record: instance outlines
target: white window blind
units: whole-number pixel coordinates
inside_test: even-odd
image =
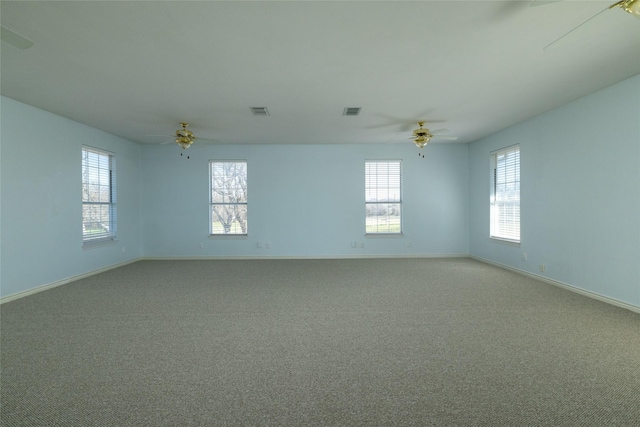
[[[401,195],[401,160],[377,160],[365,162],[365,204],[366,234],[402,234],[401,211],[402,202]]]
[[[491,183],[490,206],[490,237],[512,241],[520,243],[520,151],[518,145],[491,153]]]
[[[247,235],[247,161],[210,161],[210,235]]]
[[[82,147],[82,226],[84,243],[90,243],[116,239],[116,197],[115,156],[110,153],[87,147]]]

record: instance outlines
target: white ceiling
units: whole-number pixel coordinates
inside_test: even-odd
[[[3,41],[1,47],[1,92],[6,96],[136,142],[161,143],[147,134],[173,134],[180,121],[189,121],[196,136],[216,139],[224,143],[406,143],[417,120],[438,121],[428,128],[447,128],[463,142],[470,142],[629,77],[640,73],[640,21],[618,8],[607,11],[545,52],[543,47],[609,5],[611,1],[564,1],[530,8],[531,1],[370,1],[250,1],[138,1],[134,2],[78,1],[1,1],[1,24],[34,42],[33,47],[21,50]],[[250,106],[267,106],[270,117],[252,116]],[[342,116],[344,107],[363,107],[360,116]]]

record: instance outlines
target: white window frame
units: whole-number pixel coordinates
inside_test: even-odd
[[[248,236],[248,162],[244,160],[209,160],[209,197],[210,201],[209,214],[209,230],[210,236]],[[227,168],[233,167],[234,174],[239,164],[245,174],[239,178],[226,174],[232,170]],[[231,222],[226,225],[219,215],[222,208],[227,215],[232,215]],[[216,169],[217,165],[222,165],[223,170]]]
[[[116,240],[117,222],[116,195],[116,162],[114,153],[87,146],[82,146],[82,225],[83,247]]]
[[[521,214],[520,207],[520,145],[514,145],[491,152],[490,183],[490,238],[512,243],[520,243],[520,218]]]
[[[402,160],[393,159],[389,160],[365,160],[365,236],[386,235],[402,235],[402,164]],[[373,212],[382,212],[386,214],[371,215]],[[391,214],[394,210],[398,214]]]

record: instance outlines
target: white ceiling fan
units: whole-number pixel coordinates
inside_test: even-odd
[[[621,0],[607,7],[556,39],[544,47],[543,50],[547,50],[555,46],[558,42],[574,32],[605,12],[615,8],[619,8],[639,19],[640,19],[640,0]],[[535,0],[529,5],[532,7],[545,5],[562,1],[563,0]]]

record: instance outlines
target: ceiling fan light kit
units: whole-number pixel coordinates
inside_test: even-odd
[[[413,140],[416,146],[420,148],[424,148],[430,140],[430,137],[419,137]]]
[[[186,149],[190,147],[192,145],[193,141],[186,138],[178,138],[177,137],[176,142],[182,149]]]

